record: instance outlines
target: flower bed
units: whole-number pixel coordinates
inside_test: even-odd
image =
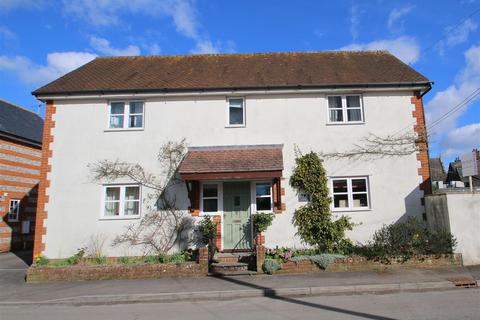
[[[208,251],[205,247],[199,250],[197,261],[193,261],[173,263],[142,263],[137,260],[129,264],[124,262],[128,261],[124,258],[123,265],[119,258],[116,262],[95,265],[89,264],[79,264],[65,265],[65,260],[58,261],[54,261],[49,265],[32,265],[27,271],[26,278],[27,282],[67,281],[107,280],[108,279],[132,279],[151,278],[174,277],[191,277],[206,276],[208,273]]]

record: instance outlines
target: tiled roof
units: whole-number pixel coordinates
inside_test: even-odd
[[[209,147],[190,147],[178,170],[180,174],[201,173],[241,172],[272,171],[278,171],[283,169],[282,145],[255,145],[251,146],[231,146]]]
[[[427,85],[428,79],[386,51],[328,51],[324,52],[276,53],[188,55],[176,56],[100,57],[33,92],[34,95],[127,92],[179,91],[233,89],[323,87],[366,85],[406,85],[423,84]]]
[[[430,168],[430,172],[431,180],[434,181],[445,181],[446,177],[446,173],[442,162],[440,158],[432,158],[429,160]]]
[[[35,113],[29,110],[23,108],[0,98],[0,132],[14,138],[18,138],[28,140],[38,144],[43,142],[42,141],[43,119]]]

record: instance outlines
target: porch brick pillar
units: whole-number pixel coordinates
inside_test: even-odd
[[[206,247],[199,248],[198,261],[202,269],[203,271],[204,269],[205,274],[208,274],[209,264],[209,257],[208,246],[204,246]]]
[[[258,273],[262,272],[262,267],[264,263],[265,259],[266,250],[265,246],[256,244],[256,268]]]

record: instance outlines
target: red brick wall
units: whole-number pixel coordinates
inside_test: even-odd
[[[50,149],[50,145],[53,140],[52,130],[55,126],[55,122],[53,119],[56,109],[52,100],[46,102],[46,109],[43,132],[42,143],[42,153],[41,158],[40,179],[37,206],[37,217],[35,227],[35,236],[33,257],[35,258],[41,255],[45,249],[45,245],[43,242],[43,235],[46,234],[46,228],[44,228],[44,220],[47,219],[47,213],[44,206],[48,203],[48,197],[46,191],[50,184],[48,178],[48,174],[51,170],[51,166],[49,164],[49,160],[52,156],[52,152]]]
[[[36,207],[38,184],[40,177],[40,147],[6,138],[0,138],[0,252],[24,248],[28,249],[33,246]],[[10,200],[20,200],[20,209],[18,221],[13,221],[8,219],[9,207]],[[28,234],[22,234],[22,221],[30,221],[30,229]]]
[[[429,158],[427,137],[425,117],[424,113],[423,102],[419,92],[415,92],[413,97],[411,98],[411,102],[415,107],[414,111],[412,112],[412,116],[415,118],[416,122],[414,126],[414,130],[417,134],[420,139],[418,140],[416,144],[420,151],[417,152],[417,160],[420,161],[420,167],[418,170],[419,177],[420,175],[422,179],[419,188],[424,191],[424,194],[430,194],[431,192],[430,170],[429,165]]]

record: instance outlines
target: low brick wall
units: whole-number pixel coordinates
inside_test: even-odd
[[[444,255],[435,255],[417,256],[403,262],[401,259],[392,259],[387,263],[378,261],[370,260],[364,257],[349,257],[337,260],[328,266],[326,270],[319,268],[316,263],[309,261],[298,261],[300,262],[289,261],[282,263],[282,269],[278,270],[275,274],[294,273],[328,272],[362,271],[374,271],[409,268],[434,268],[441,267],[462,266],[462,254],[446,254]]]
[[[137,264],[93,266],[75,265],[59,267],[51,266],[32,266],[27,270],[26,281],[32,283],[54,281],[77,281],[100,280],[123,279],[145,279],[169,277],[200,277],[208,275],[208,252],[205,248],[200,250],[197,262],[174,263],[168,264]]]

